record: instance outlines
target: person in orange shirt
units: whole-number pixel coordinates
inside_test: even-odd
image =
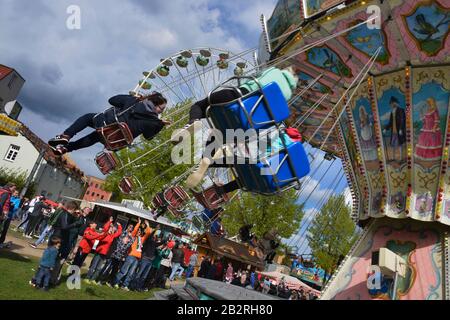
[[[132,233],[134,241],[131,247],[130,252],[118,274],[117,274],[113,284],[114,288],[118,289],[123,280],[122,287],[124,290],[129,291],[128,286],[133,278],[133,277],[142,255],[142,248],[144,243],[151,234],[151,229],[147,220],[145,222],[146,229],[144,231],[140,228],[141,222],[140,217]]]

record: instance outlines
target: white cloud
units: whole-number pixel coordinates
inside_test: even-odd
[[[22,121],[45,140],[61,131],[82,113],[102,111],[107,105],[107,100],[110,96],[131,90],[141,77],[141,72],[157,65],[161,59],[181,50],[205,46],[223,48],[237,53],[257,43],[259,16],[262,10],[271,13],[275,5],[275,0],[265,0],[259,4],[248,3],[242,12],[231,7],[222,10],[214,5],[214,0],[199,0],[188,2],[180,0],[138,1],[112,1],[64,0],[60,1],[40,0],[33,1],[17,0],[3,0],[0,12],[0,38],[3,45],[0,51],[0,63],[13,67],[25,78],[26,82],[18,99],[24,106]],[[72,156],[83,170],[99,174],[92,161],[98,148],[75,152]],[[74,4],[81,8],[81,30],[70,30],[66,29],[67,7]],[[222,21],[225,16],[239,19],[243,24],[243,34],[251,34],[252,38],[244,37]]]

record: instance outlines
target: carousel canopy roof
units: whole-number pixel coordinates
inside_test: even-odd
[[[450,176],[447,172],[449,141],[448,110],[450,94],[450,3],[444,0],[384,1],[280,0],[267,24],[268,36],[271,42],[271,62],[281,67],[292,66],[300,79],[296,94],[302,95],[290,104],[293,123],[297,124],[306,141],[343,159],[346,176],[352,191],[355,216],[362,221],[371,217],[413,218],[424,221],[438,221],[450,225]],[[375,61],[359,85],[355,80],[372,57]],[[367,19],[380,16],[379,24],[375,25]],[[373,5],[376,11],[368,12],[368,7]]]

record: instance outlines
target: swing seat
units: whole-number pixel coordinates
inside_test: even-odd
[[[256,130],[261,129],[265,129],[283,121],[289,117],[290,113],[289,108],[280,88],[276,82],[271,82],[263,87],[259,90],[252,92],[228,104],[212,104],[208,110],[207,115],[214,125],[215,128],[219,130],[225,135],[227,129],[241,129],[246,130],[252,128]]]
[[[210,232],[215,235],[220,236],[222,236],[224,234],[224,230],[222,224],[220,222],[216,221],[214,221],[210,228]]]
[[[131,178],[129,177],[124,177],[119,183],[119,188],[121,192],[127,195],[131,194],[133,191],[135,186]]]
[[[206,225],[207,224],[211,224],[215,221],[216,221],[218,217],[222,214],[224,210],[221,208],[217,208],[219,209],[210,210],[212,209],[205,209],[202,214],[202,218]]]
[[[181,208],[189,198],[189,196],[184,190],[184,189],[179,186],[176,186],[169,188],[164,191],[159,193],[153,198],[152,203],[155,208],[163,210],[168,209],[173,215],[178,215],[182,213]]]
[[[95,160],[97,166],[102,173],[102,174],[106,175],[113,171],[118,165],[119,164],[119,160],[118,159],[113,152],[111,152],[106,150],[97,154]]]
[[[209,226],[210,232],[213,234],[218,235],[222,235],[224,232],[222,224],[217,220],[224,210],[221,208],[219,208],[214,210],[206,209],[204,210],[202,214],[202,218],[206,226]]]
[[[255,164],[236,164],[233,169],[237,175],[240,186],[247,191],[264,194],[274,194],[285,190],[292,186],[309,173],[310,167],[307,156],[302,144],[299,142],[294,142],[285,149],[280,150],[278,154],[273,155],[262,162],[260,161]]]
[[[97,129],[97,131],[101,136],[106,149],[110,151],[116,151],[128,146],[132,143],[134,139],[130,129],[126,123],[122,122],[116,122],[118,123],[113,123]]]
[[[230,197],[226,194],[222,195],[217,194],[216,187],[223,184],[218,184],[210,187],[206,189],[202,192],[196,192],[192,191],[193,194],[197,201],[206,209],[213,210],[219,208],[220,205],[229,201]]]

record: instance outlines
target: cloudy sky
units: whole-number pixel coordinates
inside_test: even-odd
[[[269,18],[275,6],[276,0],[245,1],[241,0],[197,0],[193,1],[177,0],[134,0],[124,1],[108,0],[60,1],[42,0],[0,0],[0,63],[14,68],[27,80],[18,99],[24,107],[20,119],[45,141],[61,132],[77,117],[87,112],[98,112],[106,108],[109,97],[119,93],[125,93],[132,89],[144,70],[152,69],[160,60],[180,50],[204,46],[223,48],[237,53],[256,46],[261,32],[259,18],[263,12]],[[333,179],[341,169],[340,161],[336,161],[328,174],[321,178],[328,165],[324,164],[309,181],[300,199],[304,200],[311,194],[306,204],[307,213],[301,228],[301,232],[293,242],[302,237],[323,198],[331,194],[330,190]],[[71,156],[87,174],[101,176],[93,161],[95,154],[101,150],[101,145],[74,152]],[[67,7],[77,5],[81,11],[81,30],[70,30],[65,26],[68,18]],[[340,192],[346,188],[346,182],[342,181],[333,191]]]
[[[87,112],[97,112],[106,108],[108,98],[116,94],[129,92],[141,77],[142,71],[150,69],[158,64],[159,60],[180,50],[204,46],[223,48],[238,53],[248,48],[256,47],[261,32],[259,18],[261,12],[270,17],[277,0],[242,1],[197,0],[193,1],[173,0],[131,0],[127,1],[97,0],[56,0],[0,0],[0,63],[13,67],[25,78],[26,82],[18,99],[25,106],[20,119],[44,140],[62,132],[75,118]],[[86,173],[101,176],[93,162],[94,155],[102,149],[100,145],[71,154],[76,162]],[[76,4],[81,10],[81,30],[71,30],[66,27],[68,17],[67,8]]]

